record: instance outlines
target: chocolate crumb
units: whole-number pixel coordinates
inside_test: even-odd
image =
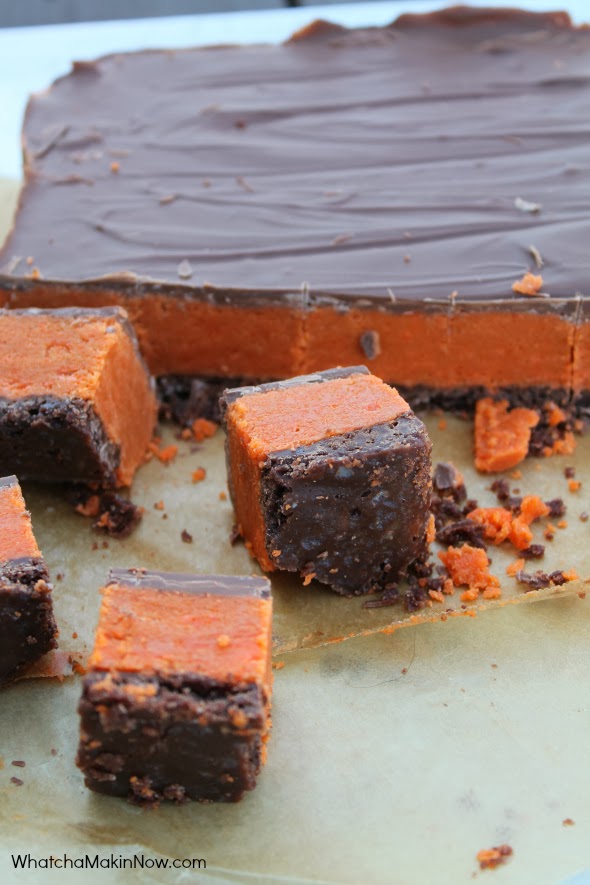
[[[590,513],[587,511],[583,511],[579,516],[580,521],[585,522],[587,522],[590,517]]]
[[[519,570],[515,576],[517,581],[530,587],[533,589],[539,589],[548,587],[551,584],[549,575],[541,571],[530,573],[524,572],[523,570]]]
[[[52,756],[57,756],[58,752],[57,749],[53,748],[51,748],[50,752]]]
[[[561,498],[557,498],[544,502],[549,509],[548,518],[558,518],[563,517],[566,513],[566,506]]]
[[[18,786],[22,786],[25,782],[21,779],[14,776],[10,778],[10,782],[15,785]]]
[[[575,467],[571,466],[566,466],[564,469],[564,475],[566,479],[573,479],[575,476],[576,470],[575,472]]]
[[[440,543],[447,546],[455,546],[459,543],[466,542],[472,546],[487,550],[487,546],[483,540],[485,528],[485,526],[474,521],[466,518],[451,523],[439,529],[436,534],[436,540]]]
[[[367,360],[372,360],[379,356],[381,352],[380,339],[379,333],[376,331],[370,330],[362,333],[359,339],[360,346]]]
[[[140,523],[143,516],[143,508],[139,507],[132,502],[111,491],[99,492],[84,485],[74,485],[68,491],[67,498],[77,512],[85,516],[98,517],[93,524],[93,529],[119,539],[128,537]]]
[[[185,529],[183,529],[181,533],[181,538],[184,543],[192,543],[193,541],[193,536]]]
[[[524,559],[528,560],[542,558],[544,554],[545,550],[544,545],[538,544],[531,544],[529,547],[519,551],[519,556]]]
[[[440,462],[435,466],[433,474],[433,487],[436,492],[443,497],[450,496],[454,501],[458,502],[466,499],[466,492],[463,477],[454,465],[450,462]]]

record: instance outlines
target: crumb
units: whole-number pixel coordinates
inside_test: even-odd
[[[569,491],[573,493],[578,492],[582,485],[581,481],[573,479],[568,480],[568,485]]]
[[[443,594],[442,590],[429,589],[428,593],[432,600],[440,602],[444,602],[445,598],[444,594]]]
[[[492,663],[490,664],[491,668],[496,669],[497,669],[498,665],[496,663]]]
[[[179,438],[184,441],[188,441],[192,439],[193,435],[191,430],[188,428],[184,428],[180,431]]]
[[[227,493],[224,491],[220,491],[218,496],[220,501],[227,501]]]
[[[205,418],[197,418],[192,424],[192,432],[194,437],[197,442],[201,442],[208,438],[213,437],[219,427],[216,423]]]
[[[438,420],[438,430],[443,431],[447,429],[447,423],[446,419],[442,418]]]
[[[579,518],[581,522],[587,522],[590,517],[590,513],[587,511],[582,511],[584,512],[580,513]]]
[[[566,479],[573,479],[575,476],[575,467],[571,466],[566,466],[564,469],[564,475]]]
[[[435,539],[436,533],[435,519],[433,514],[431,514],[428,521],[426,531],[426,544],[431,545]]]
[[[272,669],[277,670],[283,669],[285,665],[284,661],[278,661],[272,663]]]
[[[110,167],[110,171],[115,174],[119,172],[120,170],[120,164],[115,161],[111,163]]]
[[[85,675],[87,672],[87,670],[81,663],[74,659],[71,662],[73,672],[79,675]]]
[[[10,778],[10,782],[15,785],[18,786],[22,786],[25,782],[21,779],[14,776]]]
[[[561,519],[563,520],[558,521],[557,526],[560,529],[565,529],[569,526],[567,520]]]
[[[166,464],[171,463],[176,457],[178,453],[178,446],[171,444],[161,449],[158,447],[158,443],[152,442],[149,446],[149,450],[161,463]]]
[[[450,546],[446,551],[441,551],[437,554],[441,561],[448,570],[454,585],[458,587],[464,585],[469,588],[468,592],[474,590],[482,590],[492,587],[499,587],[499,578],[489,573],[489,561],[486,552],[480,548],[475,548],[468,545],[459,548]]]
[[[78,633],[74,631],[72,634],[72,639],[77,639],[78,637]]]
[[[204,468],[200,467],[191,473],[191,478],[193,483],[197,483],[203,481],[206,476],[206,472]]]
[[[512,286],[512,291],[517,294],[528,296],[535,296],[539,294],[543,285],[543,277],[540,275],[535,275],[527,271],[520,280],[516,281]]]
[[[26,762],[23,760],[12,760],[11,763],[12,766],[23,768],[26,766]]]
[[[568,817],[563,820],[562,823],[563,826],[571,826],[575,825],[575,824],[574,820]]]
[[[513,854],[513,849],[508,845],[504,844],[499,846],[479,851],[476,857],[481,869],[493,869],[500,865],[505,863],[508,858]]]
[[[154,503],[153,508],[159,511],[163,511],[165,509],[165,505],[162,499],[159,501]]]
[[[225,634],[222,634],[217,637],[217,644],[219,648],[228,648],[231,644],[231,640],[229,636]]]
[[[489,397],[477,400],[475,419],[475,465],[480,472],[494,473],[514,467],[528,455],[532,429],[539,423],[540,417],[536,411],[524,408],[516,408],[509,410],[507,400],[495,401]]]
[[[304,586],[308,586],[316,576],[315,573],[312,572],[304,576],[303,585]]]
[[[505,571],[508,576],[515,576],[518,572],[523,570],[525,566],[525,560],[521,558],[516,560],[508,566]]]
[[[512,471],[510,475],[512,479],[517,480],[522,478],[522,471],[518,469]]]
[[[188,544],[193,542],[193,536],[185,529],[183,529],[181,533],[181,538],[183,542]]]
[[[52,756],[57,756],[58,754],[58,753],[57,749],[53,748],[51,748],[50,752]]]

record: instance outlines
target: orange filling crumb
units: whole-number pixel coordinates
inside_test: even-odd
[[[488,868],[493,869],[498,866],[505,863],[508,857],[512,856],[513,850],[509,845],[504,844],[499,846],[479,851],[476,857],[482,870]]]
[[[197,418],[192,425],[192,432],[196,441],[201,442],[208,438],[213,437],[218,428],[217,424],[205,418]]]
[[[161,462],[165,464],[172,462],[176,457],[178,453],[178,446],[172,444],[160,449],[157,441],[154,441],[149,444],[149,451]]]
[[[568,483],[568,487],[570,492],[574,493],[578,491],[581,487],[582,483],[578,480],[570,479]]]
[[[539,415],[535,411],[523,408],[516,408],[509,411],[507,400],[495,401],[489,397],[479,400],[476,405],[475,424],[475,463],[478,470],[490,473],[506,470],[521,462],[527,456],[531,433],[531,429],[539,423]]]
[[[197,483],[203,481],[206,477],[206,472],[204,468],[200,467],[195,470],[192,474],[192,482]]]
[[[533,296],[538,295],[542,288],[543,284],[543,279],[541,275],[535,275],[527,271],[520,280],[516,281],[512,286],[512,290],[517,294],[528,296]]]
[[[477,508],[468,514],[468,518],[479,524],[484,526],[484,535],[486,539],[498,545],[508,538],[512,524],[512,513],[507,509],[500,507],[491,507],[487,508]]]
[[[468,589],[467,593],[475,592],[475,596],[471,595],[463,601],[472,601],[478,596],[478,591],[490,588],[499,588],[500,584],[498,578],[489,572],[489,561],[485,550],[467,545],[458,548],[451,546],[445,551],[439,551],[438,556],[450,574],[453,584],[457,587],[466,585]]]
[[[550,511],[546,504],[538,496],[530,495],[524,497],[521,503],[521,512],[519,516],[514,516],[509,510],[500,507],[478,508],[468,513],[468,518],[485,527],[484,536],[497,545],[508,539],[518,550],[523,550],[530,546],[533,536],[529,525],[537,519],[548,515]]]
[[[436,536],[436,532],[435,519],[432,513],[429,518],[426,530],[426,541],[429,546],[434,542]]]
[[[521,558],[516,560],[506,568],[506,574],[509,576],[515,576],[517,573],[525,568],[525,560]]]

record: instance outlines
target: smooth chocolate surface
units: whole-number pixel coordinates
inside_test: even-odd
[[[590,295],[588,138],[585,123],[590,117],[590,30],[573,28],[567,15],[462,8],[425,16],[404,15],[389,27],[353,31],[320,23],[282,46],[224,47],[117,55],[75,65],[71,73],[30,101],[25,122],[26,183],[15,227],[0,257],[4,289],[36,285],[27,256],[45,281],[101,280],[99,285],[142,293],[151,290],[241,304],[262,295],[267,304],[290,301],[305,308],[323,302],[379,303],[389,310],[409,302],[446,308],[460,300],[526,302],[528,310],[551,310],[553,299]],[[513,295],[512,283],[535,266],[534,254],[542,256],[545,300]]]
[[[168,573],[144,569],[116,569],[109,570],[108,584],[115,584],[133,587],[140,589],[148,588],[156,590],[173,591],[198,595],[231,596],[250,596],[265,599],[271,596],[269,579],[255,576],[213,575],[200,575],[180,573]]]

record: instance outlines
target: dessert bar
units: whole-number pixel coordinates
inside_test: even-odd
[[[14,226],[0,256],[0,303],[8,307],[122,304],[128,309],[152,372],[190,385],[190,376],[268,380],[368,361],[373,372],[414,398],[464,407],[485,391],[500,389],[511,404],[527,405],[521,396],[563,403],[590,390],[589,282],[590,278],[586,120],[590,115],[590,29],[574,27],[566,13],[532,13],[512,9],[455,7],[426,15],[403,15],[388,27],[351,30],[318,21],[283,44],[137,52],[74,64],[72,71],[29,101],[24,127],[25,184]]]
[[[269,581],[264,578],[190,575],[119,569],[111,571],[104,593],[94,650],[91,656],[80,703],[81,737],[78,760],[88,787],[99,792],[126,797],[139,804],[156,805],[162,800],[237,801],[253,787],[263,761],[270,724],[271,679],[270,662],[270,639],[272,604]]]
[[[410,563],[426,554],[431,485],[430,474],[431,444],[423,425],[397,391],[369,373],[365,367],[359,366],[298,377],[285,381],[225,391],[221,404],[224,418],[229,485],[236,515],[237,529],[264,570],[282,569],[302,574],[308,583],[313,577],[342,594],[359,594],[381,589],[395,581]]]
[[[31,523],[17,478],[10,476],[0,479],[0,685],[10,681],[26,666],[57,646],[57,629],[53,614],[51,594],[52,589],[45,564],[33,534]]]
[[[156,406],[152,380],[140,356],[135,336],[123,310],[115,307],[98,309],[18,310],[0,312],[0,470],[13,471],[20,477],[44,481],[96,482],[104,486],[129,485],[138,466],[142,463],[155,426]]]

